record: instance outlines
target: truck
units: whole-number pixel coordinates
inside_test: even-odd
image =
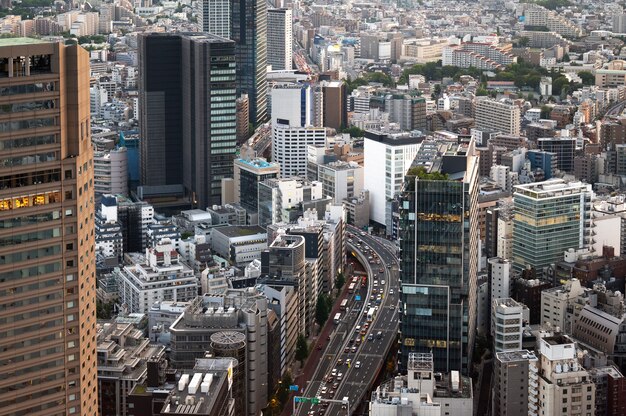
[[[341,319],[341,313],[336,313],[334,317],[334,322],[335,324],[339,324]]]
[[[368,311],[367,316],[367,321],[371,323],[375,315],[376,309],[373,307],[371,307]]]

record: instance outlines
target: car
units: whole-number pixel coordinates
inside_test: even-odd
[[[379,273],[382,273],[380,274],[384,273],[384,269],[382,268],[380,268],[379,271]]]
[[[355,341],[356,345],[360,345],[361,341],[361,338],[360,337],[356,337]]]
[[[395,309],[395,304],[394,306],[393,304],[388,307],[393,310]]]
[[[337,380],[341,380],[343,376],[343,373],[338,373],[337,378]]]
[[[341,358],[340,357],[337,361],[337,366],[339,366],[343,364],[343,359]]]
[[[346,358],[346,365],[347,365],[349,366],[352,361],[349,357],[347,360]]]
[[[349,353],[350,351],[350,347],[346,346],[344,349],[344,353]]]
[[[365,236],[367,234],[364,232],[360,232],[361,237],[362,236]]]
[[[326,382],[329,383],[333,382],[334,381],[334,377],[330,375],[326,378]]]
[[[357,361],[354,366],[357,370],[359,367],[360,369],[361,365],[360,361]]]
[[[329,336],[331,335],[327,336],[327,341],[330,341],[331,340],[331,336]]]
[[[333,376],[336,376],[337,374],[337,370],[335,367],[331,372],[332,377]]]
[[[373,285],[374,286],[378,286],[378,280],[374,280]]]
[[[376,336],[377,338],[378,339],[382,339],[382,331],[378,331]]]
[[[351,352],[353,353],[356,353],[357,349],[356,346],[354,346],[351,348]]]
[[[387,266],[388,269],[391,269],[391,266],[393,265],[389,264]]]
[[[323,388],[322,386],[321,393],[322,394],[326,394],[328,390],[328,389],[325,385]]]
[[[334,382],[336,383],[333,383],[332,387],[334,388],[332,389],[337,389],[339,387],[339,383],[338,382]]]
[[[386,281],[385,280],[381,280],[381,285],[385,285]]]
[[[368,341],[372,341],[374,338],[372,333],[371,332],[368,336]]]
[[[390,289],[389,292],[390,295],[393,295],[394,294],[394,290],[392,289]]]
[[[335,392],[335,390],[330,390],[329,392],[329,396],[332,397],[334,396]]]
[[[361,328],[361,326],[359,325],[355,328],[355,332],[360,332]]]

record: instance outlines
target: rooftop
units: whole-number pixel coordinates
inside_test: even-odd
[[[49,42],[43,41],[39,39],[23,37],[17,37],[15,38],[4,38],[0,39],[0,47],[13,46],[18,46],[27,45],[38,44],[51,43]]]
[[[500,352],[496,353],[497,360],[504,363],[509,362],[536,360],[537,358],[534,353],[527,350],[520,350],[518,351],[514,351]]]
[[[225,226],[214,229],[215,231],[224,235],[231,238],[236,237],[242,237],[255,235],[260,234],[265,234],[266,230],[259,226]]]

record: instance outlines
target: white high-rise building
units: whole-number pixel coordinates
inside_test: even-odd
[[[334,204],[341,204],[344,199],[353,197],[359,195],[363,189],[364,168],[355,162],[346,162],[338,161],[318,166],[318,179],[323,185],[323,192],[325,197],[331,197]]]
[[[282,8],[280,9],[267,9],[267,64],[272,66],[272,70],[291,70],[293,57],[292,44],[293,40],[292,29],[292,10]]]
[[[488,259],[489,275],[491,282],[491,302],[493,303],[496,299],[507,298],[510,296],[510,276],[511,264],[509,260],[497,257]]]
[[[274,125],[279,122],[282,124],[288,124],[292,127],[304,127],[313,125],[314,104],[312,87],[308,84],[296,83],[285,83],[274,86],[271,90],[271,123]]]
[[[117,149],[113,149],[108,151],[94,152],[94,189],[96,196],[108,194],[128,196],[128,155],[126,147],[122,147]]]
[[[392,199],[400,190],[404,182],[404,176],[411,165],[419,149],[422,138],[408,134],[396,135],[372,132],[366,132],[364,142],[365,187],[370,190],[370,219],[382,225],[387,224],[387,214],[388,206],[387,201]]]
[[[202,0],[198,2],[199,10],[198,9],[199,22],[199,27],[200,31],[209,33],[229,39],[231,39],[231,4],[230,0]]]
[[[315,127],[292,127],[288,124],[275,124],[272,128],[272,160],[276,162],[280,165],[280,178],[288,178],[299,175],[306,178],[307,168],[307,148],[309,145],[324,146],[326,143],[326,129]]]
[[[495,352],[514,351],[520,350],[522,346],[522,334],[525,306],[510,298],[502,298],[500,299],[495,299],[492,304],[492,335],[494,339],[494,346]]]

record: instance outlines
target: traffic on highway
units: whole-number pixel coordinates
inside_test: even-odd
[[[349,285],[345,297],[336,301],[340,303],[340,310],[333,317],[334,330],[327,338],[323,355],[313,377],[307,385],[302,397],[312,398],[315,403],[293,403],[297,415],[344,415],[355,410],[386,363],[385,359],[396,339],[398,328],[398,298],[399,286],[397,257],[393,248],[387,242],[353,227],[348,227],[347,244],[352,255],[358,259],[367,273],[357,272],[347,278],[346,284]],[[327,402],[326,400],[342,401],[342,404]]]

